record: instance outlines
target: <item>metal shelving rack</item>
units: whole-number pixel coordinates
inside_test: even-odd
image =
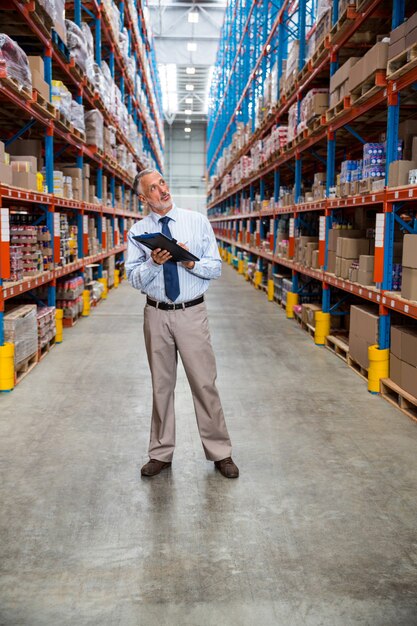
[[[7,207],[13,202],[41,214],[40,220],[47,225],[56,247],[59,232],[54,232],[54,216],[61,211],[76,214],[78,229],[78,261],[59,267],[59,244],[54,256],[54,269],[18,283],[5,283],[8,268],[0,268],[0,347],[4,345],[3,316],[6,302],[14,297],[31,291],[42,285],[48,285],[48,306],[56,306],[56,279],[70,274],[83,272],[87,264],[98,263],[98,276],[102,277],[103,268],[102,263],[106,257],[115,256],[122,261],[127,245],[126,218],[140,219],[141,213],[132,210],[133,178],[109,156],[95,146],[87,145],[82,134],[73,132],[61,124],[54,107],[38,101],[36,91],[31,92],[21,89],[8,79],[6,69],[0,65],[0,99],[2,106],[15,115],[16,124],[7,136],[2,138],[7,146],[30,131],[32,137],[43,138],[47,193],[40,193],[0,184],[0,207]],[[111,74],[120,89],[124,101],[143,139],[145,154],[163,171],[163,150],[164,142],[161,97],[153,48],[147,32],[141,3],[136,0],[131,2],[117,1],[121,25],[127,29],[130,55],[135,58],[138,71],[133,82],[128,75],[126,65],[113,32],[105,4],[98,0],[74,0],[66,3],[66,16],[80,26],[82,19],[88,23],[94,35],[95,61],[99,66],[104,59],[108,62]],[[69,87],[78,103],[89,109],[97,109],[102,113],[105,123],[117,128],[117,139],[133,156],[139,169],[145,166],[109,111],[105,107],[100,96],[68,54],[63,42],[53,36],[48,18],[36,1],[10,0],[1,7],[5,16],[10,16],[2,31],[23,40],[28,53],[43,56],[45,69],[45,80],[49,85],[51,94],[52,78],[61,80]],[[112,206],[67,199],[53,195],[54,159],[70,153],[78,168],[82,168],[85,159],[95,168],[96,194],[100,201],[103,197],[103,174],[108,175]],[[114,239],[114,248],[93,256],[86,256],[83,225],[85,216],[96,217],[98,243],[103,244],[103,217],[111,221]],[[156,124],[156,134],[148,126],[146,112],[138,97],[139,83],[146,94],[146,105],[150,119]],[[121,186],[122,199],[129,198],[129,210],[115,207],[115,195],[116,183]],[[138,13],[138,33],[134,28],[132,10]]]
[[[238,152],[208,189],[208,213],[220,244],[230,251],[234,249],[248,252],[261,269],[264,262],[291,269],[293,293],[298,293],[298,276],[306,276],[322,282],[322,312],[330,312],[332,289],[336,288],[379,305],[379,349],[388,348],[390,343],[390,321],[393,310],[417,320],[417,302],[403,300],[397,292],[392,292],[392,275],[394,228],[397,222],[404,232],[417,233],[416,220],[406,224],[399,215],[401,208],[417,208],[417,187],[385,188],[379,192],[341,198],[330,197],[329,189],[335,185],[336,164],[351,154],[358,154],[363,144],[373,139],[384,129],[387,142],[386,185],[390,163],[396,159],[399,121],[410,115],[410,109],[400,107],[400,97],[406,103],[417,80],[417,67],[406,68],[397,75],[377,75],[369,97],[361,98],[358,105],[345,98],[343,109],[332,117],[321,116],[320,123],[305,131],[286,147],[279,150],[251,176],[221,193],[221,183],[243,156],[247,155],[258,140],[265,138],[275,125],[286,124],[289,106],[298,102],[298,121],[301,99],[310,88],[318,86],[328,86],[330,78],[339,67],[339,61],[356,54],[350,40],[360,30],[370,30],[371,20],[382,20],[391,31],[403,22],[407,11],[411,14],[416,10],[404,0],[358,0],[355,6],[350,3],[340,16],[338,0],[333,0],[331,30],[307,62],[305,44],[318,25],[314,21],[316,2],[281,0],[274,4],[266,2],[233,3],[227,9],[211,92],[207,140],[207,179],[215,174],[217,162],[230,142],[238,123],[254,120],[254,103],[257,96],[262,95],[267,73],[274,63],[278,64],[277,103],[257,130],[252,123],[252,134],[247,144]],[[327,272],[327,241],[335,210],[348,210],[359,206],[365,210],[371,207],[381,214],[379,224],[383,231],[383,245],[375,248],[375,287],[368,288],[336,277]],[[311,270],[293,262],[294,232],[301,223],[305,212],[315,212],[322,227],[319,248],[320,270]],[[305,203],[300,202],[302,178],[320,169],[326,172],[326,197],[322,200]],[[280,82],[291,39],[298,39],[300,43],[298,74],[292,90],[280,94]],[[290,220],[289,260],[274,255],[278,224],[284,215]],[[278,207],[281,184],[289,180],[295,187],[295,205]],[[266,209],[243,213],[241,207],[244,200],[253,198],[259,193],[261,205],[268,196],[272,200]],[[243,224],[248,233],[256,235],[256,246],[242,240],[239,223]]]

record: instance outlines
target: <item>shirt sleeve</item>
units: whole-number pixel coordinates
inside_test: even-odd
[[[190,273],[204,279],[210,280],[219,278],[221,275],[221,260],[216,239],[210,223],[203,215],[203,253],[199,262],[195,262],[193,269],[187,269]]]
[[[154,262],[150,256],[147,260],[145,251],[142,248],[132,237],[132,231],[130,230],[128,234],[128,242],[126,267],[126,271],[129,282],[133,287],[139,290],[144,290],[156,277],[162,270],[163,266]]]

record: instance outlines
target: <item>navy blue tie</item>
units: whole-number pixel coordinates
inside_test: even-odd
[[[164,281],[165,285],[165,291],[168,298],[173,302],[177,299],[180,293],[178,270],[176,261],[168,261],[163,264]],[[168,224],[171,218],[165,216],[158,221],[162,224],[162,234],[172,239],[172,236]]]

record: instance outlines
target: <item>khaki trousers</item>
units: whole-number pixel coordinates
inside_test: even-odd
[[[215,383],[217,375],[215,359],[211,344],[207,315],[206,305],[203,303],[189,308],[171,311],[160,310],[147,304],[144,311],[144,334],[147,353],[152,378],[153,394],[153,404],[149,451],[149,457],[166,462],[171,461],[175,446],[175,423],[174,394],[176,382],[178,354],[180,354],[191,390],[200,437],[207,460],[216,461],[231,456],[231,445],[218,392]]]

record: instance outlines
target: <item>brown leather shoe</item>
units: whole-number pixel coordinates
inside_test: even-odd
[[[151,477],[159,474],[162,470],[171,466],[171,462],[164,462],[154,459],[150,459],[148,463],[144,465],[141,469],[141,476]]]
[[[225,478],[237,478],[239,475],[239,469],[233,461],[231,457],[229,457],[222,460],[214,462],[215,466]]]

